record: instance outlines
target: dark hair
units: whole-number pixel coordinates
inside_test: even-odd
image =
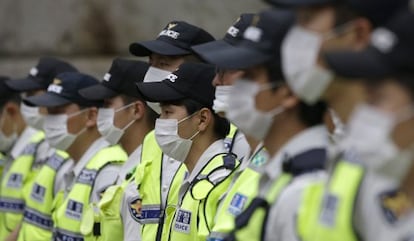
[[[127,105],[132,103],[136,101],[140,101],[144,103],[146,109],[145,114],[147,122],[150,126],[150,127],[154,128],[156,119],[160,116],[159,115],[147,105],[147,103],[141,98],[131,96],[122,94],[120,96],[122,99],[124,103],[124,105]]]
[[[302,122],[304,124],[309,127],[323,123],[324,114],[327,110],[327,106],[325,102],[321,101],[317,102],[316,104],[310,105],[307,104],[302,101],[299,102],[298,110],[299,118]],[[283,76],[280,63],[275,61],[270,61],[264,64],[264,65],[268,73],[269,78],[271,82],[282,83],[286,83]]]
[[[168,104],[183,106],[186,108],[188,114],[190,115],[202,109],[203,108],[208,108],[211,112],[213,114],[214,120],[214,134],[215,134],[217,138],[222,139],[226,137],[230,131],[230,122],[226,119],[219,116],[214,112],[210,106],[207,106],[200,103],[191,99],[183,99],[183,100],[171,102],[168,102]]]
[[[333,5],[335,12],[335,26],[340,26],[356,18],[361,16],[362,15],[348,4],[343,2],[338,2],[340,3],[333,4]]]

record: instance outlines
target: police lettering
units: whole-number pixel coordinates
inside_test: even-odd
[[[166,36],[171,38],[176,39],[179,37],[180,33],[177,32],[172,30],[164,30],[160,32],[159,36]]]

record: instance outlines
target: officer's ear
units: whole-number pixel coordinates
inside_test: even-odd
[[[199,112],[198,117],[199,121],[198,126],[198,130],[201,132],[205,132],[203,131],[207,130],[208,126],[211,125],[212,120],[213,118],[213,114],[211,110],[207,108],[202,108]]]
[[[19,115],[20,115],[20,108],[18,104],[14,102],[10,101],[5,104],[3,108],[5,110],[2,112],[13,118],[14,116]]]
[[[95,107],[90,107],[87,112],[87,119],[86,126],[87,128],[91,128],[96,127],[97,123],[97,115],[98,109]]]
[[[291,91],[289,87],[285,86],[283,86],[278,89],[279,93],[282,97],[283,99],[281,105],[282,106],[283,106],[285,110],[294,108],[295,107],[300,103],[300,99]]]
[[[142,119],[145,113],[146,109],[146,105],[141,101],[137,101],[131,106],[130,110],[132,113],[133,117],[135,120],[139,120]]]

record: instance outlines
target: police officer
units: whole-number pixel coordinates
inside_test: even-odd
[[[11,234],[14,238],[18,232],[18,227],[23,216],[24,199],[23,190],[30,189],[33,180],[40,168],[46,161],[49,157],[53,155],[54,151],[45,140],[43,131],[42,130],[43,118],[46,110],[42,108],[33,107],[22,101],[20,104],[20,110],[24,120],[27,125],[37,130],[37,132],[31,139],[20,156],[14,160],[5,174],[5,178],[2,184],[2,189],[0,196],[3,200],[8,200],[9,204],[8,207],[15,207],[4,210],[5,220],[2,224],[9,230],[16,230]],[[21,79],[15,79],[7,81],[6,84],[12,89],[19,92],[24,96],[34,96],[43,93],[56,75],[63,72],[78,71],[71,65],[64,61],[53,58],[44,57],[39,60],[37,65],[31,69],[28,77]],[[15,185],[9,185],[9,179],[16,179]]]
[[[133,172],[140,161],[142,145],[145,135],[154,129],[155,120],[158,116],[146,103],[136,90],[136,82],[142,82],[149,67],[148,63],[117,58],[113,62],[111,67],[107,74],[105,74],[101,84],[93,86],[78,91],[85,99],[104,101],[104,107],[98,109],[97,123],[99,132],[106,140],[112,144],[120,144],[128,154],[129,158],[122,168],[118,176],[117,185],[110,187],[105,193],[100,203],[98,204],[100,217],[96,225],[100,225],[100,229],[90,229],[99,240],[140,240],[140,229],[137,222],[130,213],[130,210],[134,208],[133,203],[140,199],[135,182]],[[89,223],[88,225],[94,225],[94,223]]]
[[[164,222],[164,211],[167,204],[176,204],[178,190],[181,184],[185,171],[185,166],[168,156],[163,154],[155,139],[154,132],[150,132],[146,137],[143,144],[141,159],[141,164],[136,171],[135,180],[139,188],[140,197],[142,198],[142,204],[134,203],[130,203],[131,207],[142,208],[142,213],[131,210],[131,215],[143,225],[142,240],[160,240]],[[130,52],[137,56],[149,56],[149,62],[151,66],[144,78],[144,82],[148,82],[161,81],[181,64],[186,61],[198,61],[192,53],[191,46],[215,40],[212,36],[204,30],[200,28],[182,21],[172,21],[166,25],[155,40],[146,41],[130,44]],[[148,105],[160,114],[160,109],[159,104],[147,101]]]
[[[96,79],[88,75],[80,73],[63,73],[58,75],[49,86],[47,92],[41,95],[29,97],[24,100],[34,105],[47,107],[48,114],[45,119],[45,126],[46,138],[51,146],[68,152],[73,161],[73,166],[66,170],[64,190],[60,191],[55,197],[52,216],[53,220],[53,240],[88,240],[80,232],[81,220],[83,213],[89,211],[89,203],[98,202],[105,189],[116,181],[121,165],[127,158],[126,153],[118,146],[111,146],[100,135],[96,125],[97,111],[96,106],[100,106],[100,102],[88,100],[79,95],[78,91],[83,88],[98,84]]]
[[[236,80],[229,99],[229,111],[225,115],[245,133],[254,137],[258,140],[262,140],[270,159],[261,169],[261,177],[253,178],[251,183],[240,187],[231,200],[227,212],[235,212],[240,213],[235,220],[235,229],[228,235],[227,239],[254,240],[260,240],[264,237],[267,221],[267,213],[272,213],[271,204],[276,203],[281,194],[300,177],[308,174],[319,175],[316,171],[323,169],[327,154],[328,138],[327,131],[322,122],[326,106],[321,102],[311,105],[306,104],[297,96],[293,94],[290,86],[283,79],[281,64],[281,44],[293,21],[293,15],[289,12],[273,11],[265,11],[254,16],[250,25],[246,30],[243,36],[244,40],[234,48],[230,48],[224,51],[222,55],[216,57],[215,63],[222,68],[230,65],[234,68],[245,70],[242,79]],[[223,229],[224,233],[212,233],[212,240],[225,238],[227,230]]]
[[[361,51],[341,51],[326,53],[324,61],[329,68],[346,79],[377,80],[369,92],[367,101],[358,106],[350,117],[348,135],[341,144],[340,148],[343,152],[331,173],[329,179],[319,184],[312,184],[308,190],[316,190],[320,192],[312,198],[308,195],[304,196],[298,215],[298,232],[300,240],[411,240],[414,236],[411,227],[414,221],[412,210],[413,197],[411,189],[414,133],[410,127],[413,122],[413,94],[412,90],[413,66],[412,55],[414,50],[413,45],[414,32],[410,26],[414,21],[414,12],[412,7],[406,6],[395,15],[386,25],[374,30],[370,46]],[[347,177],[346,187],[342,180]]]
[[[253,14],[249,14],[241,14],[234,24],[229,27],[223,39],[218,40],[194,46],[192,48],[201,58],[207,62],[214,64],[214,57],[226,48],[236,45],[242,38],[245,29],[249,26]],[[213,106],[214,111],[218,114],[224,117],[228,106],[229,93],[231,90],[233,82],[242,74],[242,70],[232,69],[224,69],[216,68],[216,75],[212,83],[215,87],[215,98]],[[232,125],[231,127],[231,131],[236,132],[230,134],[226,139],[226,143],[229,147],[229,151],[233,152],[242,161],[242,165],[240,166],[239,171],[243,170],[248,166],[251,153],[258,146],[259,142],[253,138],[246,137]]]
[[[188,170],[187,174],[178,194],[178,204],[167,208],[165,228],[162,240],[204,240],[213,224],[215,212],[221,196],[226,190],[231,182],[231,173],[238,164],[233,155],[226,152],[222,141],[230,129],[229,122],[215,114],[212,109],[214,97],[214,87],[210,84],[215,74],[213,66],[193,63],[184,63],[174,72],[161,82],[155,83],[138,83],[138,89],[147,100],[161,103],[162,113],[155,126],[155,137],[163,152],[177,160],[184,163]]]

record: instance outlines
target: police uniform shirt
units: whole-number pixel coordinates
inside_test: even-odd
[[[225,150],[223,140],[217,140],[207,148],[204,152],[200,157],[193,170],[184,181],[180,188],[180,197],[183,197],[185,193],[184,193],[187,189],[190,184],[195,180],[197,176],[213,157],[219,153],[226,153],[226,148]],[[231,171],[230,170],[226,170],[226,172],[218,172],[215,176],[210,178],[215,180],[219,180],[224,178],[228,176],[228,175]]]
[[[131,204],[139,201],[140,197],[135,181],[131,181],[125,188],[121,202],[120,212],[123,226],[124,241],[141,241],[141,226],[131,213]]]
[[[369,171],[365,175],[358,196],[355,209],[354,221],[356,232],[361,236],[364,241],[388,241],[393,240],[410,241],[414,240],[414,212],[412,204],[402,193],[398,192],[398,184],[394,179]]]
[[[167,200],[169,192],[171,186],[176,173],[177,173],[178,169],[180,168],[181,162],[177,161],[174,159],[166,155],[163,155],[162,172],[161,188],[161,192],[162,208],[166,207]]]
[[[18,138],[14,144],[10,152],[10,158],[5,159],[7,160],[4,166],[3,174],[5,174],[8,170],[9,169],[12,162],[12,161],[21,155],[25,148],[30,142],[32,138],[38,131],[35,129],[29,126],[27,126],[22,133]]]
[[[65,176],[65,196],[69,193],[75,183],[77,178],[83,169],[94,156],[99,151],[104,148],[109,146],[109,143],[105,139],[101,137],[94,142],[88,149],[81,158]],[[114,185],[120,170],[120,165],[113,164],[109,164],[99,171],[99,173],[97,174],[90,198],[91,203],[99,201],[101,197],[101,193],[105,191],[108,186]]]
[[[118,185],[122,183],[126,178],[126,175],[130,172],[138,165],[139,165],[141,157],[142,145],[141,145],[133,151],[129,156],[127,160],[123,165],[120,171],[117,179],[117,183]]]
[[[241,171],[248,167],[250,162],[251,149],[249,144],[248,143],[244,134],[239,130],[236,136],[235,137],[233,149],[233,153],[237,155],[238,158],[241,162],[240,166],[238,170]]]
[[[50,147],[48,142],[45,140],[39,144],[39,145],[36,152],[36,156],[33,165],[33,169],[35,169],[40,170],[40,169],[46,162],[49,158],[50,157],[55,153],[55,149]]]
[[[271,204],[268,220],[266,224],[266,229],[265,240],[288,240],[290,241],[297,240],[296,229],[296,216],[298,208],[300,204],[303,190],[310,182],[326,178],[326,171],[315,171],[298,176],[281,192],[275,203]],[[325,127],[319,125],[305,130],[293,137],[276,155],[265,167],[262,178],[266,178],[274,182],[281,173],[281,166],[284,158],[287,155],[292,157],[307,150],[319,148],[327,148],[329,143],[329,138],[328,133]]]
[[[65,181],[65,176],[73,169],[74,165],[75,165],[73,160],[71,159],[67,159],[62,165],[57,172],[56,175],[54,187],[54,197],[60,191],[65,189],[66,182]]]

